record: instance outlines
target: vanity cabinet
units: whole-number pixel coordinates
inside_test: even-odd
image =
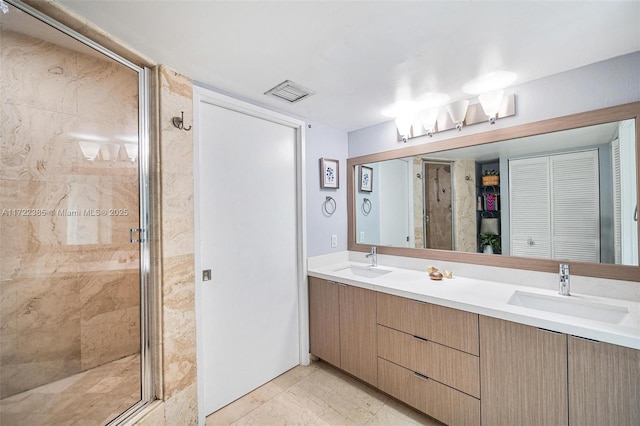
[[[319,358],[337,367],[341,367],[340,356],[340,322],[339,299],[339,284],[312,277],[308,277],[309,303],[310,352]]]
[[[633,426],[640,425],[640,351],[441,306],[316,278],[309,278],[310,352],[314,355],[413,407],[448,425],[533,426],[547,425],[560,426]]]
[[[640,425],[640,351],[615,345],[581,338],[502,320],[480,316],[480,355],[481,365],[482,423],[492,425],[556,425],[599,426],[603,425],[630,426]]]
[[[588,340],[577,337],[570,336],[568,341],[569,387],[569,414],[570,424],[585,426],[614,425],[640,425],[640,351],[606,343]]]
[[[378,387],[383,391],[449,425],[480,425],[480,379],[479,368],[478,315],[396,296],[377,293]]]
[[[377,361],[376,348],[377,344],[376,321],[376,292],[361,288],[340,284],[340,336],[341,358],[341,368],[345,371],[377,387]]]
[[[526,426],[555,425],[568,425],[567,388],[567,335],[494,318],[480,316],[480,357],[482,408],[482,425],[503,426],[515,425]]]
[[[309,311],[310,333],[310,352],[319,358],[372,385],[377,386],[376,321],[376,293],[370,290],[336,283],[309,276]]]

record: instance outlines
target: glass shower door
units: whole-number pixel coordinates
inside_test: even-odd
[[[130,242],[130,229],[140,229],[140,192],[139,145],[140,111],[139,72],[85,45],[12,5],[7,14],[0,14],[1,139],[0,154],[0,423],[4,426],[30,424],[106,424],[142,399],[141,348],[141,245]]]

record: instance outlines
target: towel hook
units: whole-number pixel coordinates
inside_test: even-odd
[[[172,120],[173,125],[177,128],[181,130],[190,131],[192,127],[192,126],[187,127],[189,128],[184,127],[184,113],[185,112],[181,111],[181,117],[173,117]]]

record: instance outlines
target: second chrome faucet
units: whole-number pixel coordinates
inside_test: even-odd
[[[569,264],[559,264],[559,294],[566,296],[570,296],[570,281]]]
[[[366,256],[367,258],[371,257],[371,266],[373,267],[377,267],[377,248],[374,246],[372,246],[371,249],[371,253],[367,254]]]

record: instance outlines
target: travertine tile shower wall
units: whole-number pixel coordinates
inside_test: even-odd
[[[128,229],[138,227],[138,192],[137,163],[128,161],[122,154],[119,161],[87,161],[80,152],[76,133],[98,135],[120,144],[118,137],[137,135],[138,90],[136,73],[118,64],[64,48],[18,33],[2,31],[0,35],[1,109],[0,189],[0,315],[0,398],[71,375],[139,351],[139,262],[137,245],[130,243]],[[82,209],[128,209],[127,214],[119,216],[91,216]],[[19,214],[12,209],[31,209]]]

